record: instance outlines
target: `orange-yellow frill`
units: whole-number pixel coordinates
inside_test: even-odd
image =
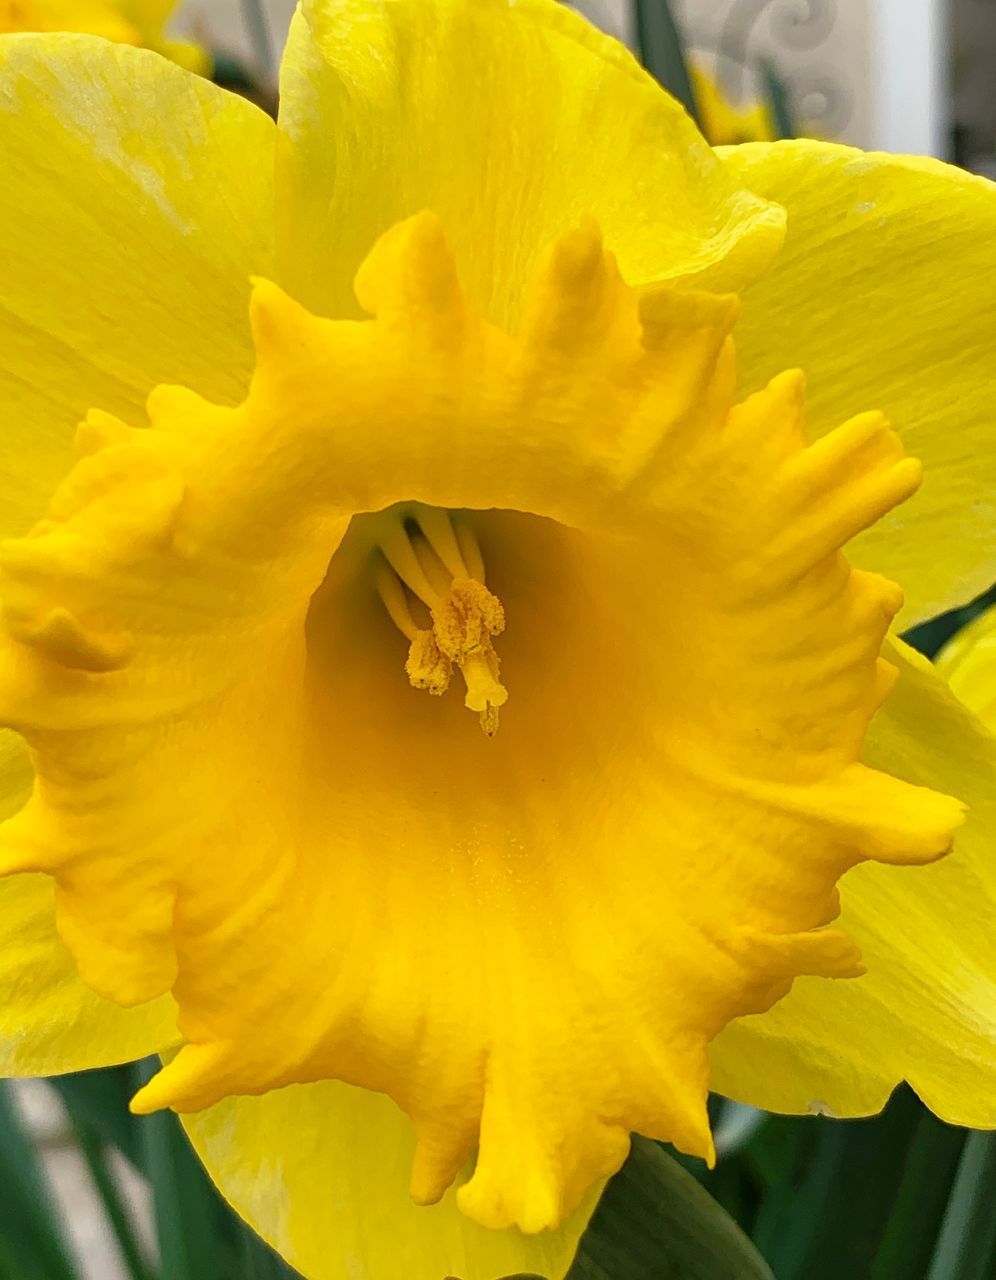
[[[627,287],[592,222],[561,235],[542,257],[514,332],[487,323],[464,299],[440,221],[427,212],[396,225],[374,245],[355,282],[366,320],[318,319],[265,279],[252,296],[257,368],[243,404],[219,407],[180,387],[158,387],[139,430],[96,411],[79,432],[80,459],[39,526],[6,546],[0,712],[29,741],[38,777],[30,801],[0,829],[4,869],[54,875],[59,930],[92,988],[123,1005],[174,992],[186,1046],[135,1099],[136,1109],[199,1110],[226,1096],[333,1077],[388,1094],[411,1116],[417,1136],[412,1195],[435,1201],[476,1151],[475,1172],[458,1193],[463,1211],[485,1225],[536,1231],[559,1222],[593,1182],[619,1168],[634,1129],[710,1158],[706,1046],[733,1017],[769,1008],[801,973],[841,979],[861,972],[857,948],[832,927],[838,878],[856,862],[927,863],[946,852],[961,811],[955,801],[858,764],[864,734],[894,675],[878,651],[902,596],[888,580],[849,568],[840,547],[917,488],[920,472],[879,413],[862,414],[807,445],[801,375],[786,372],[741,405],[734,403],[733,298],[666,287]],[[407,645],[376,586],[391,529],[443,548],[435,512],[470,530],[481,557],[449,569],[453,582],[484,582],[502,608],[500,730],[489,738],[452,689],[432,698],[405,677]]]

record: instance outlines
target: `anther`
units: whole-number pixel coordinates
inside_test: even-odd
[[[432,630],[418,630],[412,638],[405,669],[413,688],[426,690],[433,695],[442,695],[449,686],[452,670],[452,663],[439,649]]]
[[[412,687],[440,696],[449,688],[454,665],[459,669],[466,685],[465,706],[478,713],[484,733],[492,737],[498,728],[498,710],[509,697],[499,678],[500,664],[492,640],[504,630],[505,618],[502,602],[484,585],[484,564],[477,541],[467,523],[461,519],[455,527],[447,511],[416,506],[386,529],[378,544],[382,554],[376,572],[376,587],[390,618],[410,643],[405,669]],[[418,624],[414,610],[426,609],[430,626]]]

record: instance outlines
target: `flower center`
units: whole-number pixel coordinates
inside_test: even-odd
[[[509,696],[499,680],[500,663],[492,639],[504,630],[505,616],[501,602],[486,588],[484,562],[472,527],[465,520],[454,523],[448,512],[416,504],[402,516],[392,518],[377,542],[383,559],[376,569],[376,586],[390,618],[410,643],[405,670],[413,687],[439,696],[448,690],[454,665],[459,669],[466,686],[465,706],[478,713],[483,731],[490,737],[497,733],[499,710]],[[429,613],[429,626],[420,625],[412,611],[422,605]]]

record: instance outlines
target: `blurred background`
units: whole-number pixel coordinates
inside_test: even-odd
[[[791,99],[793,118],[817,136],[841,140],[865,148],[936,155],[990,174],[996,163],[996,0],[670,0],[691,57],[718,83],[733,104],[760,97],[760,67],[770,61],[783,77]],[[214,48],[224,49],[258,71],[263,71],[242,0],[186,0],[178,8],[176,27]],[[595,22],[634,45],[637,41],[636,6],[625,0],[584,0],[576,6]],[[264,0],[270,48],[279,51],[294,7],[294,0]]]
[[[707,135],[715,144],[805,134],[874,149],[935,155],[996,178],[996,0],[671,0],[581,0],[578,9],[632,46],[663,83],[694,107]],[[678,1156],[687,1183],[696,1183],[738,1223],[760,1257],[736,1272],[693,1269],[669,1253],[670,1213],[687,1202],[671,1192],[651,1198],[640,1227],[645,1270],[619,1269],[610,1234],[597,1216],[569,1280],[728,1280],[772,1274],[778,1280],[996,1280],[996,1138],[947,1126],[926,1112],[909,1090],[900,1087],[883,1116],[857,1121],[776,1117],[715,1098],[712,1104],[719,1158],[715,1171]],[[15,1082],[0,1089],[0,1280],[288,1280],[292,1273],[224,1205],[196,1163],[172,1114],[136,1119],[127,1112],[127,1098],[152,1068],[146,1063],[44,1081]],[[172,30],[211,50],[218,80],[274,106],[277,67],[294,0],[187,0],[178,7]],[[911,637],[928,656],[981,605],[933,622]]]

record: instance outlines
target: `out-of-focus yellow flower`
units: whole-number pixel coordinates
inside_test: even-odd
[[[769,108],[760,102],[736,106],[729,101],[717,81],[698,65],[692,64],[689,69],[697,109],[703,133],[710,143],[715,146],[756,141],[773,141],[777,136]]]
[[[139,27],[124,14],[122,5],[112,0],[0,0],[0,33],[49,32],[77,32],[96,35],[112,40],[137,45],[142,43],[142,34]]]
[[[177,0],[0,0],[0,33],[51,33],[60,32],[96,35],[113,41],[150,48],[189,70],[206,75],[210,73],[211,59],[207,51],[195,43],[172,39],[166,35],[166,27]]]
[[[207,1167],[242,1213],[310,1278],[564,1275],[599,1188],[638,1130],[710,1157],[706,1086],[779,1110],[875,1111],[902,1078],[949,1120],[993,1124],[992,748],[927,665],[886,635],[906,589],[906,624],[956,604],[996,577],[990,377],[996,198],[992,185],[941,165],[806,142],[713,149],[621,47],[547,0],[313,0],[296,17],[283,63],[280,124],[210,84],[130,48],[69,36],[0,40],[0,239],[0,450],[2,776],[0,1042],[7,1071],[48,1074],[163,1051],[168,1065],[135,1099],[136,1110],[175,1105]]]
[[[207,76],[211,74],[212,60],[209,51],[198,43],[173,38],[166,34],[169,22],[179,0],[114,0],[117,6],[126,19],[135,25],[140,32],[142,44],[162,54],[177,64],[197,74]]]

